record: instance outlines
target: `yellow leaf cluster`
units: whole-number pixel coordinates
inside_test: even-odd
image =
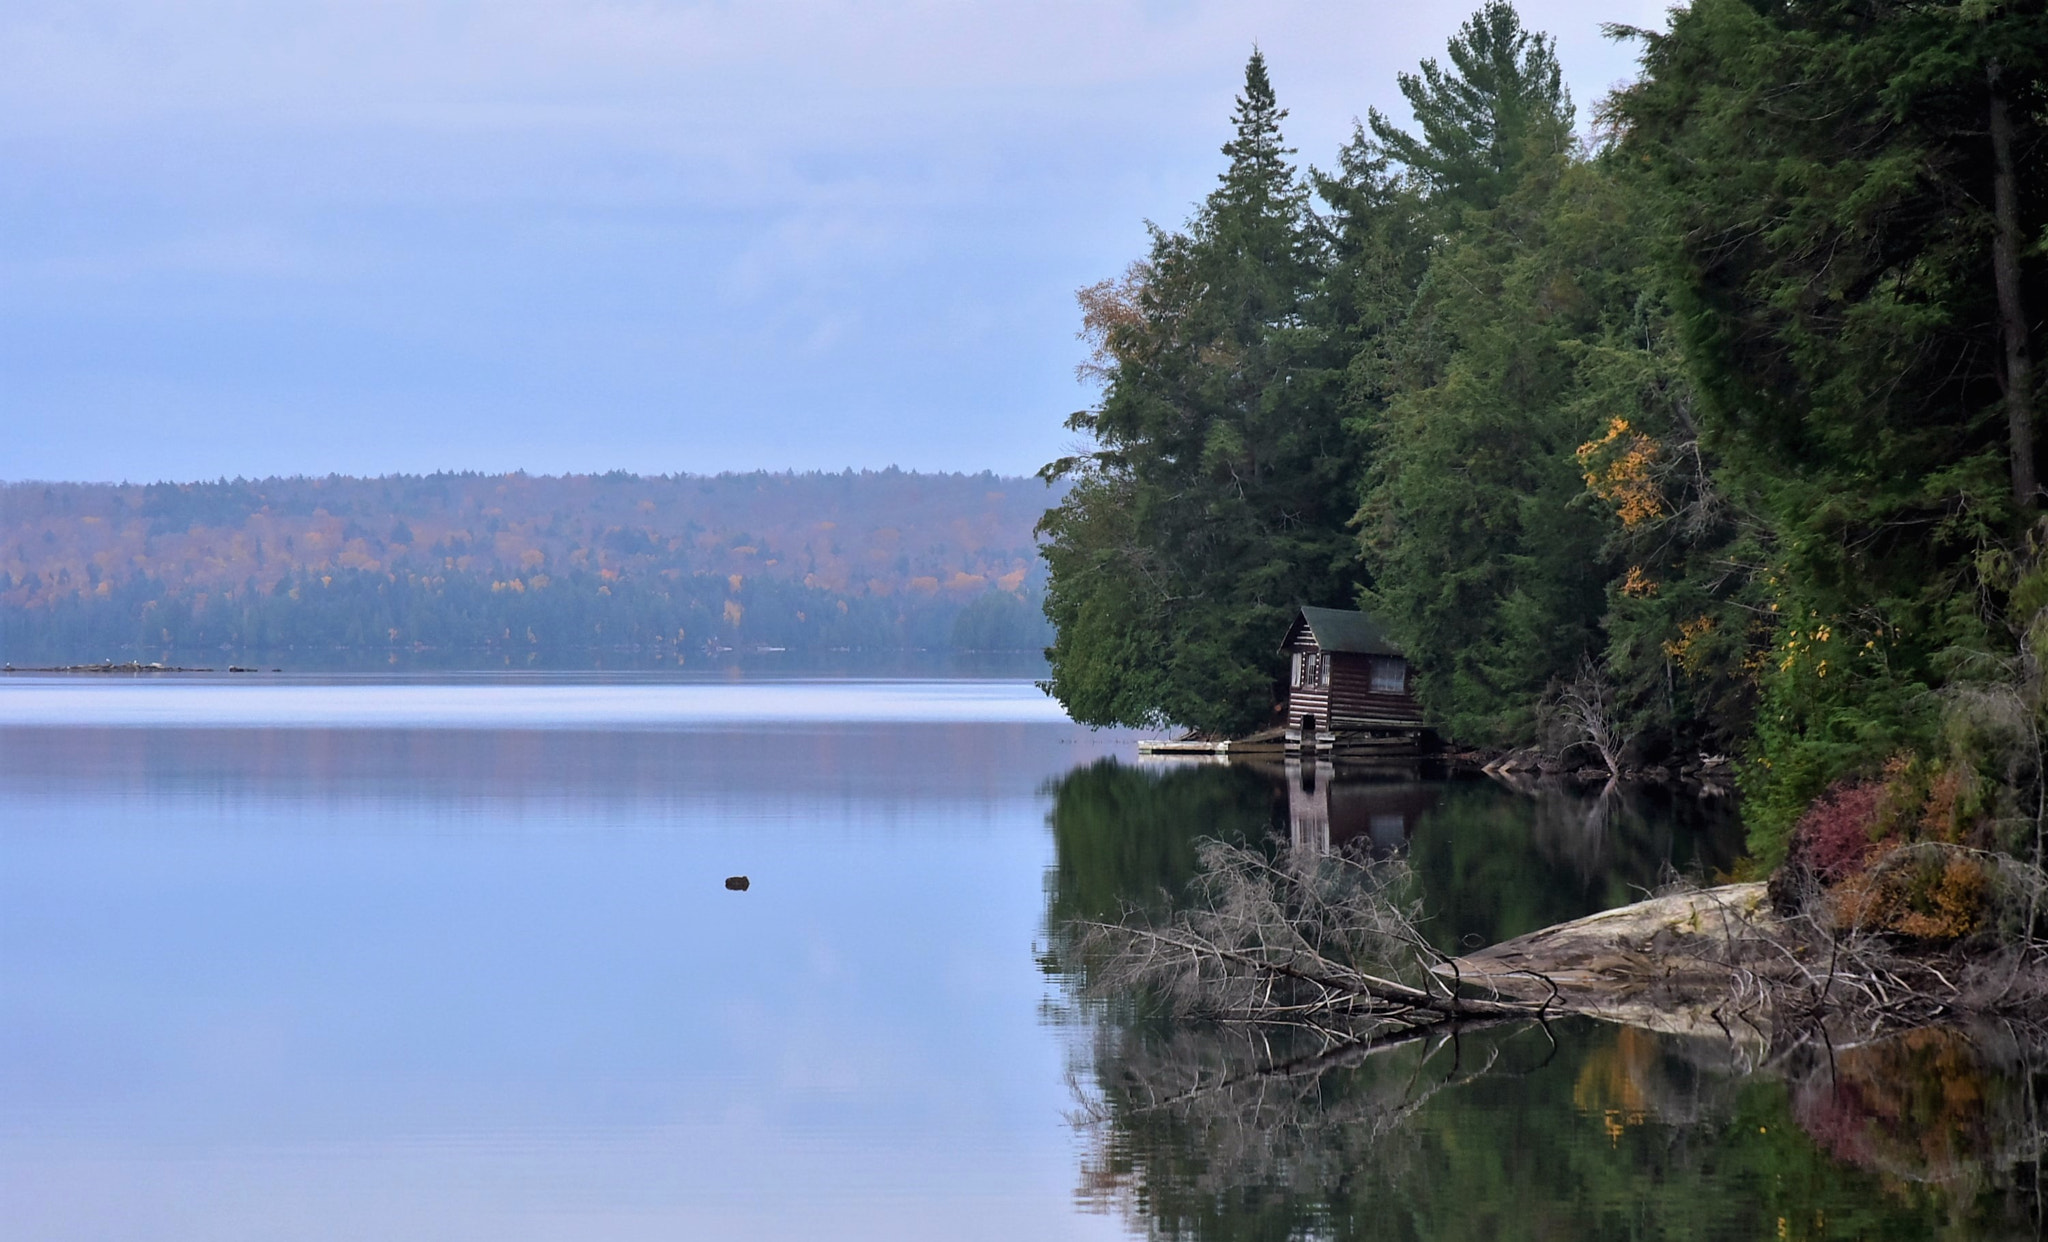
[[[1674,640],[1667,640],[1663,645],[1664,654],[1690,673],[1702,672],[1705,664],[1705,654],[1698,646],[1700,640],[1715,630],[1716,623],[1713,617],[1702,615],[1680,623],[1680,637]]]
[[[1957,852],[1901,866],[1873,865],[1846,880],[1834,894],[1836,925],[1889,932],[1921,939],[1947,941],[1970,935],[1982,926],[1989,908],[1992,881],[1984,863],[1970,855]]]
[[[1664,515],[1666,506],[1652,470],[1660,453],[1655,439],[1634,430],[1626,418],[1614,417],[1602,439],[1582,444],[1576,452],[1588,489],[1612,506],[1626,529],[1633,529]]]

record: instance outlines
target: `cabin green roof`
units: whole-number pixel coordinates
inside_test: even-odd
[[[1395,656],[1404,656],[1404,652],[1387,638],[1377,623],[1363,612],[1315,607],[1302,607],[1282,646],[1283,651],[1293,638],[1298,628],[1305,625],[1320,650],[1327,652]]]

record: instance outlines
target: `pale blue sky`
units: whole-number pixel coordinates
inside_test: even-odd
[[[1302,161],[1325,164],[1369,105],[1403,115],[1393,76],[1441,48],[1470,5],[1093,1],[1082,3],[706,3],[389,0],[15,0],[0,9],[0,478],[133,479],[448,469],[651,472],[856,466],[1029,472],[1069,443],[1060,418],[1090,398],[1076,383],[1073,292],[1142,253],[1146,217],[1176,225],[1212,183],[1245,55],[1263,45]],[[1581,107],[1631,71],[1633,51],[1600,38],[1600,21],[1660,24],[1661,3],[1526,3],[1528,24],[1554,32]]]

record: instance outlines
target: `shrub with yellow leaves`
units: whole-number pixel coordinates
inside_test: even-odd
[[[1664,515],[1668,508],[1653,470],[1660,454],[1656,440],[1635,430],[1626,418],[1614,417],[1602,439],[1583,444],[1575,451],[1588,489],[1612,506],[1625,528],[1633,530]]]

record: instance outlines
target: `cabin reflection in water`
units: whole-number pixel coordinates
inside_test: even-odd
[[[1419,764],[1337,765],[1328,760],[1304,762],[1290,757],[1282,767],[1269,768],[1269,774],[1281,776],[1286,787],[1291,846],[1296,849],[1355,851],[1383,857],[1403,850],[1419,822],[1444,796],[1441,782],[1424,783]]]

